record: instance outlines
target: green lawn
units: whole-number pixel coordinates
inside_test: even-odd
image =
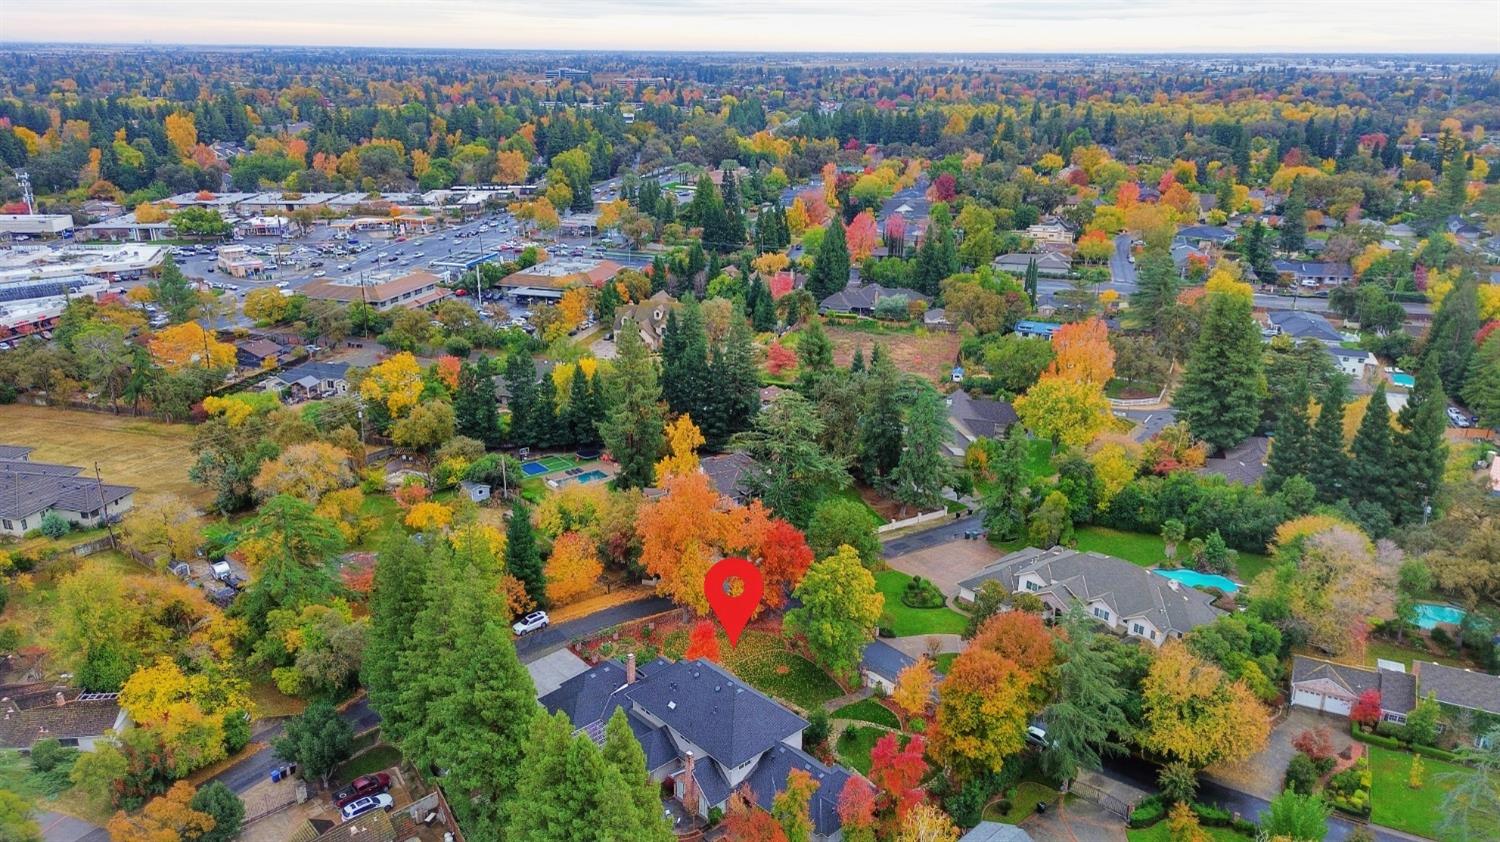
[[[845,488],[829,491],[828,496],[842,498],[856,503],[866,510],[875,524],[882,524],[886,522],[862,497],[857,489],[851,485]]]
[[[1401,645],[1389,640],[1373,637],[1367,642],[1366,659],[1367,665],[1374,666],[1378,659],[1401,662],[1410,671],[1414,659],[1437,662],[1445,665],[1463,668],[1473,666],[1448,655],[1435,655],[1422,647],[1409,644]]]
[[[724,666],[755,688],[806,710],[811,710],[838,696],[843,692],[833,678],[812,662],[787,649],[777,636],[765,632],[747,631],[741,637],[738,646],[731,648],[723,637],[720,643]]]
[[[402,754],[392,746],[381,744],[342,764],[337,768],[331,779],[336,785],[364,775],[384,770],[390,767],[399,765],[402,761]]]
[[[983,812],[983,819],[1010,824],[1017,824],[1034,813],[1037,805],[1041,803],[1053,804],[1058,796],[1058,790],[1036,781],[1024,780],[1016,786],[1016,793],[1008,813],[998,810],[998,803],[987,806]]]
[[[889,620],[892,631],[899,637],[941,633],[961,634],[967,626],[967,618],[951,608],[916,609],[901,603],[901,596],[912,577],[899,571],[887,570],[875,574],[878,589],[885,597],[884,611]]]
[[[836,751],[841,763],[855,769],[865,776],[869,774],[871,766],[870,754],[876,742],[889,732],[879,728],[864,726],[854,726],[845,730],[838,740]],[[901,741],[903,747],[910,737],[903,735]]]
[[[894,728],[900,728],[899,718],[888,708],[873,699],[863,699],[835,710],[830,716],[838,718],[862,721]]]
[[[1115,556],[1142,566],[1152,566],[1165,560],[1165,544],[1160,536],[1117,530],[1101,526],[1089,526],[1076,530],[1076,548],[1082,551],[1091,551]],[[1248,584],[1260,573],[1272,566],[1271,561],[1263,555],[1239,551],[1236,575],[1241,581]]]
[[[1452,773],[1466,773],[1469,769],[1432,758],[1423,757],[1423,787],[1415,791],[1408,786],[1412,754],[1368,745],[1373,776],[1371,797],[1372,811],[1371,820],[1378,824],[1431,838],[1437,838],[1437,827],[1442,817],[1441,806],[1444,794],[1451,786],[1446,776]]]
[[[945,675],[949,672],[953,663],[958,656],[958,653],[945,653],[935,656],[935,668],[936,672]]]
[[[1171,838],[1169,824],[1165,819],[1150,827],[1139,829],[1127,829],[1126,834],[1128,842],[1170,842]],[[1255,837],[1245,836],[1227,827],[1202,827],[1208,838],[1214,842],[1247,842]]]

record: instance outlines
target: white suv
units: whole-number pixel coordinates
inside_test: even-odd
[[[546,611],[536,611],[527,614],[513,625],[513,631],[515,635],[522,636],[547,627],[550,622]]]
[[[359,816],[377,809],[390,810],[393,806],[393,798],[386,792],[357,799],[344,806],[341,811],[342,821],[347,822]]]

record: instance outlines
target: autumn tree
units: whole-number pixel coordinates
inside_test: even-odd
[[[936,806],[924,803],[916,805],[908,814],[893,838],[893,842],[957,842],[960,833],[950,817]]]
[[[698,470],[699,462],[697,451],[705,442],[700,430],[689,415],[681,414],[665,430],[668,454],[656,464],[657,482],[663,482],[670,476],[687,474]]]
[[[849,776],[839,794],[837,809],[845,842],[875,842],[875,804],[874,793],[870,786],[856,776]]]
[[[1373,729],[1383,716],[1380,692],[1375,688],[1371,688],[1364,691],[1357,700],[1350,713],[1350,719],[1368,731]]]
[[[1270,728],[1268,712],[1242,682],[1230,682],[1219,668],[1196,657],[1182,643],[1171,641],[1162,647],[1141,686],[1146,726],[1139,737],[1140,744],[1148,750],[1202,767],[1221,762],[1233,763],[1253,755],[1264,747]]]
[[[868,209],[855,216],[846,229],[847,246],[850,259],[854,262],[861,263],[870,257],[875,248],[881,244],[880,233],[873,213]]]
[[[1110,405],[1101,385],[1052,377],[1044,377],[1013,403],[1023,424],[1036,435],[1060,444],[1076,447],[1085,446],[1107,427],[1111,420]]]
[[[683,656],[684,660],[704,659],[718,662],[721,656],[718,642],[716,629],[711,621],[704,619],[695,623],[691,631],[689,642]]]
[[[728,808],[722,824],[724,838],[749,842],[788,842],[786,835],[778,821],[769,813],[758,808],[747,784],[742,786],[741,790],[731,794],[728,800]]]
[[[579,532],[567,532],[555,540],[545,568],[547,582],[546,593],[548,601],[554,605],[565,604],[588,592],[603,571],[603,565],[599,558],[593,541]]]
[[[1006,758],[1021,751],[1025,743],[1025,730],[1033,709],[1033,676],[1013,662],[988,649],[970,648],[958,656],[938,689],[939,697],[932,748],[934,755],[962,778],[997,773],[1002,769]]]
[[[195,321],[190,321],[167,327],[151,336],[148,342],[153,361],[171,373],[189,368],[220,369],[232,367],[235,360],[235,350],[233,346],[219,341]]]
[[[111,842],[194,842],[214,829],[214,817],[193,808],[191,803],[195,793],[194,787],[186,781],[179,781],[164,794],[151,800],[137,816],[120,811],[111,818],[107,826]]]
[[[818,788],[810,773],[804,769],[794,768],[789,774],[782,790],[775,795],[772,802],[771,815],[781,827],[788,842],[810,842],[813,826],[810,811],[811,798]]]
[[[325,494],[354,485],[355,478],[350,464],[352,455],[338,447],[322,442],[308,442],[290,446],[276,458],[263,464],[253,483],[258,494],[264,497],[286,494],[316,505]]]
[[[915,716],[925,712],[931,702],[931,695],[935,682],[935,674],[930,660],[922,657],[901,671],[897,678],[892,698],[909,716]]]
[[[640,509],[635,528],[642,542],[641,563],[649,575],[658,578],[657,592],[682,605],[691,606],[699,615],[707,613],[708,607],[702,584],[709,568],[715,559],[716,549],[724,540],[724,519],[717,516],[719,496],[704,473],[695,472],[688,474],[668,477],[662,485],[665,495]]]
[[[785,520],[771,518],[761,533],[760,541],[755,550],[764,582],[764,600],[770,608],[781,608],[786,604],[788,595],[798,587],[813,564],[814,554],[801,531]],[[747,508],[747,519],[754,520],[765,517],[756,501]]]
[[[925,743],[921,736],[912,736],[901,746],[901,735],[889,731],[878,739],[871,751],[871,766],[869,778],[880,790],[879,811],[893,816],[898,822],[904,820],[909,811],[923,799],[922,781],[929,769],[924,757]]]
[[[971,640],[970,647],[989,650],[1014,663],[1028,673],[1041,677],[1054,663],[1053,638],[1038,614],[1024,611],[1009,611],[997,614],[981,624]]]
[[[185,500],[175,495],[167,494],[151,498],[132,509],[123,522],[121,538],[127,548],[150,558],[165,557],[168,564],[193,557],[201,541],[202,520]]]
[[[43,842],[44,837],[39,826],[31,817],[31,805],[18,795],[8,790],[0,790],[0,837],[15,842]]]
[[[421,368],[412,354],[408,352],[400,352],[371,367],[359,388],[361,396],[367,400],[383,404],[390,418],[401,418],[417,404],[424,387]]]
[[[804,636],[816,660],[826,669],[838,675],[852,676],[857,668],[864,646],[870,639],[884,606],[884,598],[877,589],[872,574],[862,565],[856,552],[847,545],[831,556],[813,564],[795,593],[802,605],[787,613],[785,620],[787,628]]]

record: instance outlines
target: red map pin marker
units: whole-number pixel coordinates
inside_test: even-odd
[[[737,557],[726,557],[712,566],[706,574],[704,584],[706,597],[713,611],[720,621],[732,646],[736,645],[741,633],[758,606],[763,592],[763,578],[758,568],[745,558]],[[743,585],[740,595],[731,596],[727,588],[730,579],[739,579]]]

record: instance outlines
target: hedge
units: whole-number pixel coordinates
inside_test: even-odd
[[[1130,814],[1127,825],[1132,828],[1145,828],[1156,824],[1166,817],[1166,807],[1160,795],[1152,795],[1140,801]]]
[[[1351,735],[1355,740],[1396,751],[1407,751],[1443,761],[1461,763],[1462,759],[1459,754],[1435,747],[1413,743],[1407,743],[1395,738],[1364,732],[1356,726],[1351,725]]]
[[[1192,809],[1202,824],[1209,826],[1223,827],[1231,825],[1232,817],[1230,811],[1213,805],[1198,803],[1193,803]]]

